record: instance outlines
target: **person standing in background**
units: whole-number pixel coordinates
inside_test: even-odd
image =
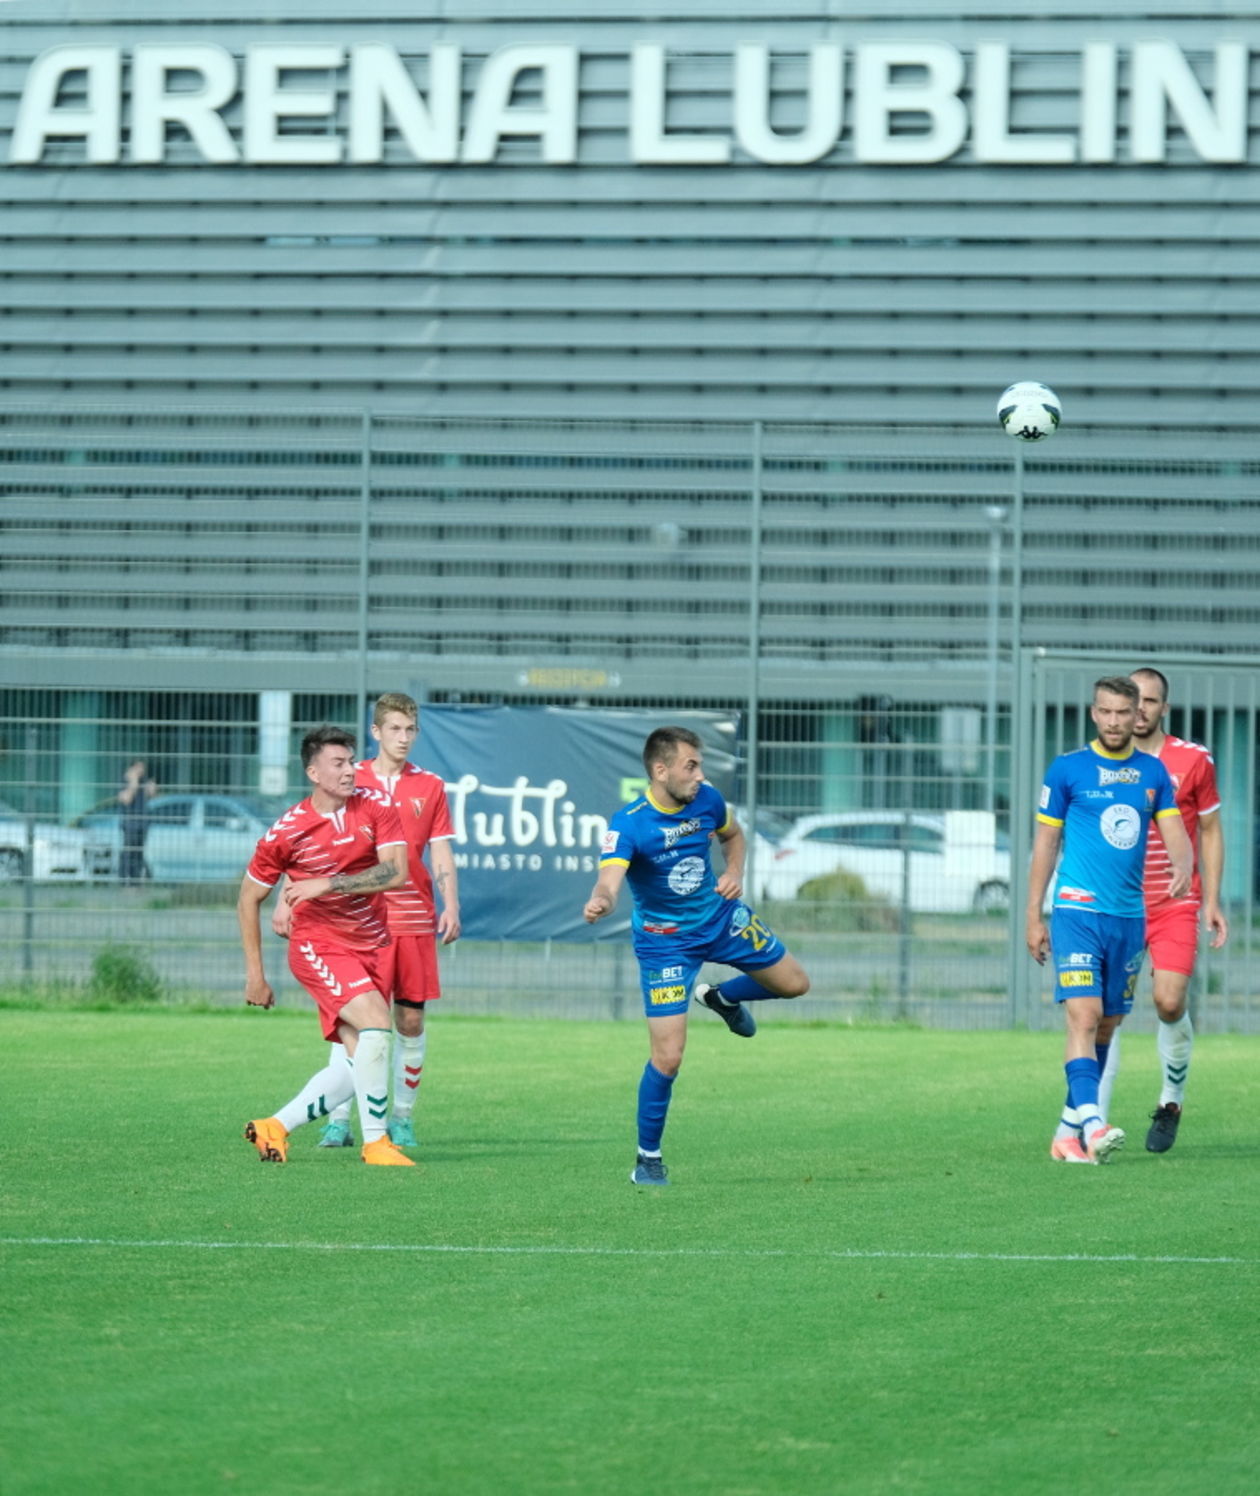
[[[117,799],[122,808],[121,817],[122,844],[119,867],[119,879],[127,886],[136,886],[149,875],[144,859],[144,846],[149,816],[149,804],[158,792],[157,785],[149,773],[147,762],[144,758],[135,758],[127,766]]]

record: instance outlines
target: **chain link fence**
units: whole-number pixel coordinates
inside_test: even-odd
[[[302,791],[295,744],[313,722],[362,723],[362,702],[396,688],[431,703],[562,703],[576,708],[718,709],[741,723],[734,798],[752,837],[751,893],[814,975],[814,994],[780,1016],[897,1019],[961,1028],[1042,1022],[1006,911],[1025,856],[1031,762],[1052,744],[1012,705],[1023,701],[1065,732],[1082,730],[1076,676],[1043,701],[1020,651],[1033,644],[1060,654],[1088,641],[1107,673],[1176,657],[1185,730],[1228,746],[1230,769],[1229,896],[1240,940],[1250,940],[1256,706],[1234,686],[1227,716],[1201,696],[1222,670],[1241,680],[1260,616],[1260,468],[1241,437],[1157,431],[1135,457],[1126,433],[1066,428],[1048,447],[1024,449],[991,430],[739,423],[427,420],[350,411],[1,410],[0,947],[12,989],[102,985],[103,973],[143,969],[166,994],[233,1002],[240,988],[233,887],[268,816]],[[463,1011],[637,1014],[637,979],[625,940],[587,946],[466,940],[445,953],[447,990]],[[125,877],[119,791],[125,764],[140,756],[156,784],[141,878]],[[1255,1020],[1244,958],[1206,962],[1204,1021],[1246,1027]],[[298,1001],[277,948],[268,959],[285,1001]]]

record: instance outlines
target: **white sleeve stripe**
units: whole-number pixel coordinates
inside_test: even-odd
[[[268,883],[258,878],[246,869],[246,876],[258,886],[270,889],[276,886],[275,881]]]

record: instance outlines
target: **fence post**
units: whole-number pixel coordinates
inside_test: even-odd
[[[24,977],[30,978],[33,972],[35,865],[35,813],[34,809],[35,777],[38,770],[37,732],[34,724],[28,724],[25,735],[24,855],[23,860],[23,873],[22,970]]]
[[[760,634],[761,570],[763,494],[763,422],[757,418],[751,425],[750,545],[749,560],[749,670],[747,706],[745,812],[747,820],[747,847],[744,880],[747,901],[755,901],[756,880],[756,825],[758,805],[760,676],[761,639]]]
[[[355,720],[351,729],[358,735],[363,731],[362,721],[368,694],[368,666],[370,559],[371,452],[372,418],[370,410],[364,409],[361,418],[360,507],[358,584],[358,634]]]

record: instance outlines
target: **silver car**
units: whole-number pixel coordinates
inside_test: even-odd
[[[157,795],[149,805],[143,852],[144,864],[150,878],[158,882],[208,882],[240,879],[259,839],[288,806],[286,802],[245,795],[194,793]],[[95,877],[117,877],[120,868],[123,843],[120,811],[102,806],[81,816],[77,823],[87,836],[87,863]]]
[[[1010,893],[1010,853],[1000,843],[991,814],[984,812],[947,812],[943,814],[888,811],[856,811],[817,814],[800,818],[778,845],[772,865],[756,874],[761,895],[780,900],[794,899],[805,882],[842,870],[858,876],[870,893],[899,906],[905,888],[910,911],[927,913],[996,912],[1008,908]]]
[[[31,877],[38,882],[82,880],[86,875],[85,852],[87,839],[82,831],[71,828],[34,822],[28,835],[27,821],[19,811],[0,800],[0,883],[12,882],[22,877],[27,870],[29,853]]]

